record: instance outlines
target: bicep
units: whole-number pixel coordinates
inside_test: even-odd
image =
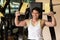
[[[22,26],[22,27],[26,26],[26,24],[25,19],[24,21],[20,21],[18,25],[16,26]]]
[[[45,25],[48,26],[55,26],[52,24],[53,23],[45,20]]]
[[[18,24],[21,26],[25,26],[26,24],[26,22],[24,21],[22,21]]]

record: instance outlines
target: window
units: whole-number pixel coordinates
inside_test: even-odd
[[[15,11],[19,9],[20,2],[23,2],[21,1],[26,2],[35,2],[35,0],[10,0],[10,13],[13,13],[11,14],[15,13]],[[5,11],[6,15],[7,13],[8,15],[9,11],[8,5]],[[0,4],[2,5],[6,0],[0,0]]]
[[[22,0],[25,2],[35,2],[35,0]]]

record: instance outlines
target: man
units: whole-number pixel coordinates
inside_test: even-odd
[[[27,26],[28,28],[28,40],[43,40],[42,35],[42,31],[44,26],[46,26],[51,27],[56,26],[56,20],[54,16],[53,12],[51,12],[47,15],[52,17],[52,22],[47,22],[49,21],[45,20],[41,19],[43,20],[39,19],[39,17],[41,14],[40,9],[37,7],[36,7],[32,9],[32,18],[31,19],[27,19],[23,21],[18,21],[18,16],[20,16],[20,12],[19,11],[15,13],[15,24],[16,26],[25,27]]]

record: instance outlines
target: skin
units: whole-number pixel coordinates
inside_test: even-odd
[[[51,16],[52,20],[52,22],[48,22],[47,20],[42,19],[41,21],[41,25],[42,29],[44,26],[51,27],[56,26],[56,20],[54,16],[53,12],[51,12],[47,15]],[[29,19],[22,21],[18,21],[18,16],[20,16],[20,12],[18,10],[15,14],[15,25],[21,27],[22,26],[23,27],[29,24],[28,23],[27,21],[29,20]],[[32,13],[32,24],[35,25],[36,25],[36,24],[39,19],[38,18],[40,15],[38,11],[37,10],[33,10]]]

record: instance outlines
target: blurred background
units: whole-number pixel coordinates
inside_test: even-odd
[[[46,3],[50,3],[50,0],[0,0],[0,40],[27,40],[27,36],[28,36],[28,31],[27,31],[27,28],[23,28],[23,27],[20,28],[20,27],[17,27],[15,26],[14,19],[15,18],[15,13],[16,11],[21,9],[21,5],[22,5],[22,3],[26,2],[25,3],[30,3],[30,2],[42,2],[44,4],[42,5],[42,9],[45,10],[45,8],[44,8],[45,6],[44,6]],[[60,16],[60,0],[52,0],[53,10],[57,13],[54,15],[56,19],[57,22],[57,26],[56,27],[54,27],[54,32],[53,32],[53,29],[52,32],[54,34],[55,31],[55,36],[56,36],[56,39],[53,39],[53,40],[60,40],[60,19],[59,16]],[[52,36],[51,36],[51,33],[49,27],[44,27],[44,29],[43,29],[43,38],[44,38],[44,40],[52,40]],[[46,15],[42,15],[42,18],[47,20],[47,16]],[[29,15],[29,14],[26,14]],[[43,12],[42,13],[43,13]],[[54,36],[54,35],[53,36]]]

